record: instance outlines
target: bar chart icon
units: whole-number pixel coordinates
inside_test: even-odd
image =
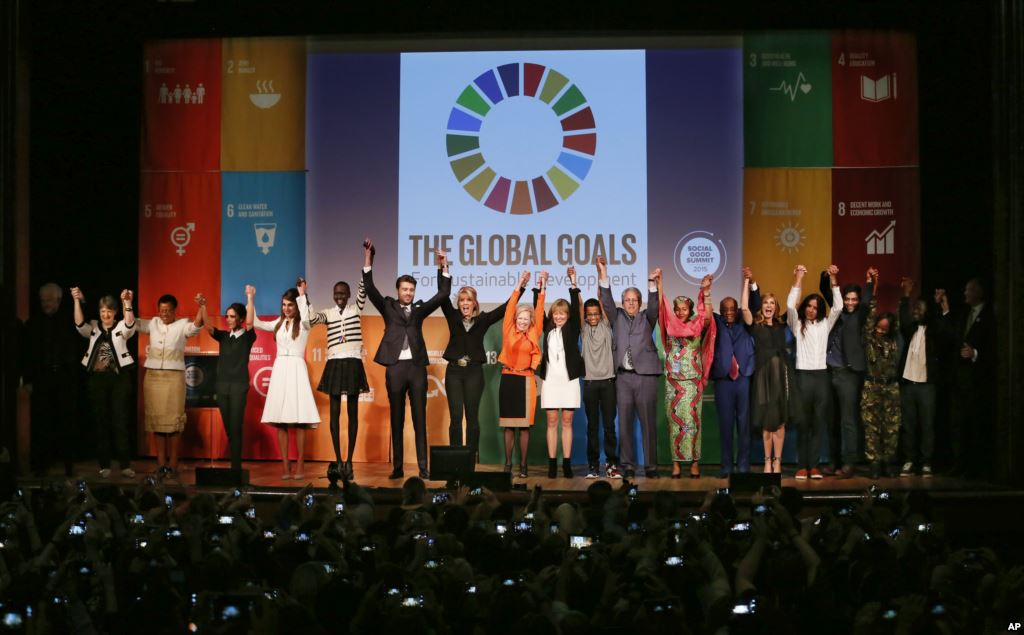
[[[895,227],[896,221],[892,221],[885,229],[880,232],[874,229],[865,239],[866,245],[866,251],[868,255],[889,255],[894,254],[894,247]]]

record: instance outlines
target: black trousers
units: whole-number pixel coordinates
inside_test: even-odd
[[[121,369],[120,373],[96,372],[88,373],[87,385],[91,407],[96,427],[97,456],[101,469],[110,468],[112,453],[119,462],[121,469],[129,468],[131,456],[129,445],[129,412],[135,373],[131,370]]]
[[[450,411],[449,444],[453,447],[460,447],[464,445],[463,440],[462,420],[465,413],[466,427],[465,445],[476,455],[478,451],[480,431],[479,420],[479,410],[484,388],[484,380],[483,365],[475,364],[463,367],[449,362],[445,378],[445,387]]]
[[[903,452],[906,461],[915,463],[929,464],[933,462],[935,434],[934,424],[935,420],[937,393],[935,383],[904,382],[901,387],[902,429]]]
[[[66,473],[70,473],[74,458],[73,449],[78,446],[76,435],[76,406],[80,377],[76,369],[60,366],[39,370],[33,381],[31,399],[31,452],[30,459],[32,472],[45,473],[55,458],[63,462]]]
[[[584,380],[583,398],[587,421],[587,450],[588,466],[593,467],[599,466],[601,442],[598,426],[603,426],[603,443],[606,461],[610,465],[618,465],[619,461],[615,426],[616,408],[616,385],[615,378],[601,380]]]
[[[230,451],[231,468],[237,470],[242,468],[243,430],[249,383],[238,382],[224,383],[217,382],[216,393],[217,402],[228,439]]]
[[[417,365],[411,360],[401,360],[386,368],[386,388],[389,401],[392,442],[393,464],[395,469],[402,469],[404,454],[404,442],[403,438],[406,395],[408,395],[415,437],[417,464],[422,471],[427,468],[426,411],[426,395],[427,373],[425,367]]]
[[[798,385],[800,414],[797,454],[798,468],[809,469],[817,466],[821,447],[821,439],[826,423],[830,419],[831,393],[829,372],[825,370],[796,370],[796,380]]]
[[[992,404],[989,396],[992,391],[985,378],[971,367],[970,363],[958,359],[954,383],[951,390],[950,409],[950,441],[952,449],[953,471],[974,475],[984,474],[990,469],[992,454],[991,441]]]
[[[837,465],[856,465],[860,455],[859,446],[863,438],[863,427],[861,423],[861,395],[864,382],[863,373],[844,368],[834,368],[830,370],[832,387],[835,393],[835,402],[838,408],[839,419],[837,427],[833,417],[829,418],[830,461]]]

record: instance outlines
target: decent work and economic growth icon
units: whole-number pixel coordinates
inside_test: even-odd
[[[597,135],[594,114],[580,88],[555,69],[534,63],[508,63],[486,71],[474,79],[458,96],[447,121],[446,152],[453,174],[469,195],[490,209],[503,213],[528,214],[549,210],[568,199],[578,189],[590,170],[596,153]],[[498,156],[485,157],[483,145],[487,144],[489,118],[500,121],[508,129],[496,131],[493,136],[537,134],[530,126],[546,129],[536,143],[544,150],[530,157],[534,163],[529,174],[502,173]],[[519,112],[516,108],[525,107],[520,118],[502,119],[502,112]],[[492,155],[502,155],[504,148],[492,146]],[[548,148],[553,153],[545,159]]]

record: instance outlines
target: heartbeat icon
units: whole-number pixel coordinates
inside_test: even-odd
[[[805,94],[809,93],[812,87],[802,72],[798,74],[795,82],[791,85],[784,80],[776,87],[769,88],[770,91],[778,92],[780,91],[789,96],[791,102],[795,101],[798,90]]]

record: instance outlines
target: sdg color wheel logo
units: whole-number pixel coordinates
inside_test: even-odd
[[[582,91],[565,76],[552,68],[532,63],[509,63],[485,71],[464,88],[450,112],[446,128],[446,153],[455,178],[468,194],[488,208],[502,213],[531,214],[552,209],[574,194],[589,173],[596,152],[597,136],[594,114]]]

